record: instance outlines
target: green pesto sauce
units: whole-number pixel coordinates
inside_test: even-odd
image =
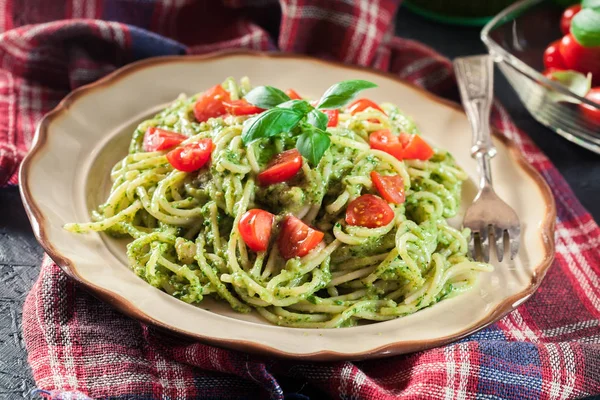
[[[231,272],[231,283],[213,282],[201,270],[207,264],[198,264],[202,253],[196,246],[204,246],[204,253],[211,255],[205,261],[216,277],[228,272],[229,255],[227,250],[241,198],[240,185],[257,176],[254,170],[245,174],[250,165],[246,155],[250,150],[255,154],[260,170],[264,169],[276,154],[296,147],[296,136],[285,133],[231,150],[232,144],[218,145],[223,151],[213,153],[211,163],[206,167],[187,175],[181,183],[180,195],[200,209],[200,216],[195,215],[192,223],[176,227],[159,222],[145,210],[141,210],[129,221],[122,221],[108,228],[102,221],[104,213],[117,214],[127,202],[120,202],[115,206],[100,207],[94,217],[102,229],[116,237],[137,235],[143,238],[147,232],[162,232],[172,236],[162,244],[163,239],[128,247],[128,256],[141,265],[133,265],[134,272],[151,284],[188,303],[198,303],[204,296],[202,285],[208,285],[213,296],[226,299],[214,289],[225,289],[238,299],[234,288],[244,287],[244,276]],[[332,144],[318,166],[310,168],[306,175],[303,170],[287,182],[266,186],[257,185],[250,196],[248,208],[260,208],[276,214],[276,222],[282,221],[283,215],[319,210],[313,225],[323,223],[326,243],[333,242],[332,225],[345,229],[343,210],[337,215],[329,215],[322,205],[331,203],[346,189],[352,197],[376,191],[350,180],[348,176],[368,177],[372,170],[386,164],[373,155],[363,155],[358,149]],[[430,161],[440,165],[423,173],[424,177],[412,177],[405,204],[396,208],[402,221],[407,220],[402,234],[409,232],[417,239],[408,243],[406,250],[424,277],[431,271],[431,255],[436,251],[447,251],[457,240],[437,224],[456,214],[461,189],[453,156],[444,151],[437,151]],[[330,259],[309,273],[303,273],[303,265],[298,258],[288,260],[283,267],[278,265],[274,275],[285,274],[286,280],[270,294],[283,300],[289,296],[283,288],[310,285],[311,289],[298,297],[312,304],[332,304],[323,301],[333,293],[325,289],[332,278],[329,261],[337,277],[337,268],[346,261],[384,254],[396,246],[396,228],[387,234],[369,237],[360,245],[343,245],[334,251]],[[242,123],[246,117],[213,118],[198,124],[193,117],[194,97],[179,99],[150,119],[141,123],[134,131],[129,151],[133,153],[143,152],[143,139],[148,128],[157,127],[199,138],[215,138],[229,128],[230,122]],[[406,284],[416,281],[414,272],[399,254],[394,260],[387,260],[377,279],[378,284]],[[385,110],[392,122],[394,132],[419,133],[414,121],[395,106],[385,105]],[[359,300],[381,300],[387,292],[379,286],[355,279],[354,286],[341,284],[338,288],[341,296],[355,289],[361,283],[368,293]],[[368,133],[359,120],[349,126],[330,129],[330,133],[368,144]],[[153,272],[143,268],[155,246],[159,246],[161,256],[182,268],[178,269],[163,261],[171,270],[158,263]],[[250,89],[229,79],[222,85],[232,93],[232,99],[239,98]],[[283,325],[311,321],[311,315],[277,316],[277,323]],[[364,306],[353,306],[353,302],[334,300],[333,305],[347,307],[346,314],[353,314],[371,310]],[[221,248],[212,228],[211,210],[215,208]],[[453,293],[454,287],[448,283],[434,300],[438,301]],[[149,199],[160,178],[146,184]],[[435,194],[435,201],[419,198],[416,194],[423,192]],[[221,161],[244,167],[240,173],[230,166],[216,166]],[[270,278],[254,277],[255,282],[266,288]],[[350,317],[339,326],[354,326],[358,321]],[[167,201],[174,201],[179,195],[166,192]],[[245,307],[229,303],[236,311],[248,311]],[[169,173],[164,162],[159,177]],[[251,265],[257,256],[248,250]],[[276,223],[271,237],[278,237],[278,228]],[[323,176],[326,164],[330,174],[326,180]],[[74,224],[73,231],[82,232],[81,225]],[[226,202],[232,203],[232,198],[236,204],[226,210]],[[416,304],[425,306],[422,296]],[[190,204],[175,207],[185,210]],[[237,250],[236,257],[243,251]]]

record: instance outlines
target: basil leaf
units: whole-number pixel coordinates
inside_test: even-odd
[[[312,166],[317,166],[323,155],[330,145],[330,138],[323,130],[310,126],[310,128],[304,130],[302,134],[298,138],[296,146],[302,156],[306,158]]]
[[[345,105],[355,97],[357,93],[365,89],[377,87],[374,83],[363,80],[350,80],[346,81],[343,81],[333,85],[325,92],[318,103],[317,108],[322,109],[334,109],[343,107]]]
[[[242,140],[245,145],[257,139],[275,136],[283,132],[288,132],[298,125],[298,124],[305,114],[293,109],[283,108],[272,108],[260,114],[247,120],[244,124],[242,132]]]
[[[299,100],[295,99],[297,100],[290,100],[280,104],[276,107],[282,108],[286,108],[295,110],[301,112],[306,115],[308,113],[312,110],[314,109],[309,103],[303,100]]]
[[[578,43],[585,47],[591,47],[600,46],[600,11],[588,8],[587,9],[583,9],[573,17],[571,24],[571,33],[575,38]]]
[[[581,3],[582,8],[587,9],[594,9],[599,10],[600,8],[600,0],[583,0]]]
[[[289,96],[279,89],[275,88],[271,86],[258,86],[247,93],[244,97],[248,102],[252,104],[261,108],[267,109],[272,108],[283,102],[290,100]]]
[[[583,98],[589,91],[591,87],[591,81],[592,77],[591,74],[585,75],[575,71],[569,70],[567,71],[557,71],[552,74],[553,79],[565,86],[572,92]],[[569,96],[553,91],[548,93],[549,99],[554,102],[568,102],[578,104],[581,102]]]
[[[308,113],[307,118],[307,123],[317,128],[322,130],[326,130],[329,120],[328,116],[324,113],[316,109],[314,109]]]

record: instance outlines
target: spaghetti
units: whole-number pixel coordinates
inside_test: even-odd
[[[388,152],[372,148],[368,139],[373,132],[388,130],[395,135],[404,133],[418,134],[416,124],[393,104],[385,103],[356,112],[341,109],[336,126],[327,128],[331,144],[316,166],[305,162],[291,180],[269,185],[261,184],[257,178],[274,156],[294,147],[294,138],[284,134],[244,144],[241,136],[247,116],[224,115],[198,123],[193,113],[199,96],[188,98],[182,95],[166,109],[138,126],[133,135],[129,154],[115,165],[111,171],[112,187],[107,200],[92,213],[93,222],[66,225],[65,229],[78,233],[102,231],[117,237],[129,236],[133,239],[126,249],[129,264],[133,271],[150,284],[186,302],[196,304],[208,295],[227,301],[233,309],[240,312],[255,310],[269,322],[279,325],[309,328],[330,328],[352,326],[363,320],[382,321],[407,315],[471,288],[481,271],[491,271],[491,265],[472,261],[467,255],[468,230],[460,231],[448,225],[446,219],[455,215],[459,207],[461,184],[467,177],[447,152],[437,149],[428,160],[408,159],[400,160]],[[350,203],[364,194],[379,194],[370,176],[373,170],[382,176],[399,176],[403,185],[405,201],[400,204],[388,203],[393,213],[391,221],[375,228],[349,224],[344,216]],[[184,135],[181,147],[210,138],[213,144],[209,163],[198,171],[186,172],[174,168],[167,156],[168,150],[144,151],[144,137],[149,128],[159,128]],[[285,218],[291,214],[323,234],[323,239],[306,255],[284,259],[275,239]],[[243,240],[239,229],[241,217],[250,209],[266,210],[275,215],[272,236],[265,251],[253,251]],[[240,99],[252,89],[245,77],[239,84],[229,78],[222,86],[233,101]]]

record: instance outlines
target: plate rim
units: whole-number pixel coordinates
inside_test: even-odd
[[[350,65],[339,62],[319,59],[305,55],[277,52],[262,52],[240,49],[234,49],[199,55],[183,55],[154,57],[138,61],[119,68],[101,79],[73,90],[52,110],[44,116],[38,125],[30,150],[24,158],[19,169],[19,187],[22,200],[36,239],[52,260],[57,263],[66,274],[103,301],[108,303],[124,314],[137,320],[186,337],[216,346],[276,357],[318,361],[353,360],[382,357],[413,352],[444,345],[459,340],[480,330],[499,320],[529,299],[540,285],[554,259],[555,253],[554,231],[556,218],[556,209],[554,197],[546,181],[524,157],[515,143],[498,132],[493,132],[494,137],[507,147],[509,155],[513,162],[527,174],[539,188],[546,206],[545,216],[539,228],[543,245],[544,253],[541,263],[533,268],[534,273],[530,282],[526,289],[505,299],[496,306],[484,317],[457,333],[433,339],[394,342],[360,352],[340,352],[328,350],[322,350],[311,353],[293,353],[248,340],[223,339],[185,331],[157,320],[139,309],[130,301],[122,296],[81,277],[71,260],[61,254],[47,237],[45,229],[46,219],[34,200],[29,187],[30,168],[47,141],[47,130],[53,120],[68,110],[70,106],[81,97],[91,93],[96,89],[116,84],[123,78],[142,69],[161,64],[177,62],[194,62],[239,56],[260,57],[270,59],[278,58],[293,59],[316,63],[332,67],[364,71],[390,79],[410,87],[431,100],[464,113],[463,109],[456,103],[439,97],[390,73],[362,66]]]

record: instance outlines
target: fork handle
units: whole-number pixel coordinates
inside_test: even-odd
[[[472,143],[471,154],[478,162],[481,175],[481,188],[492,185],[491,171],[489,159],[496,155],[496,149],[492,142],[489,123],[493,94],[493,59],[488,55],[455,58],[453,63],[463,104],[472,129]]]
[[[471,152],[474,157],[476,153],[487,152],[492,158],[495,153],[495,148],[492,143],[489,126],[489,122],[493,92],[493,59],[488,55],[463,57],[454,59],[454,68],[456,73],[462,101],[467,115],[472,128],[472,147]]]

